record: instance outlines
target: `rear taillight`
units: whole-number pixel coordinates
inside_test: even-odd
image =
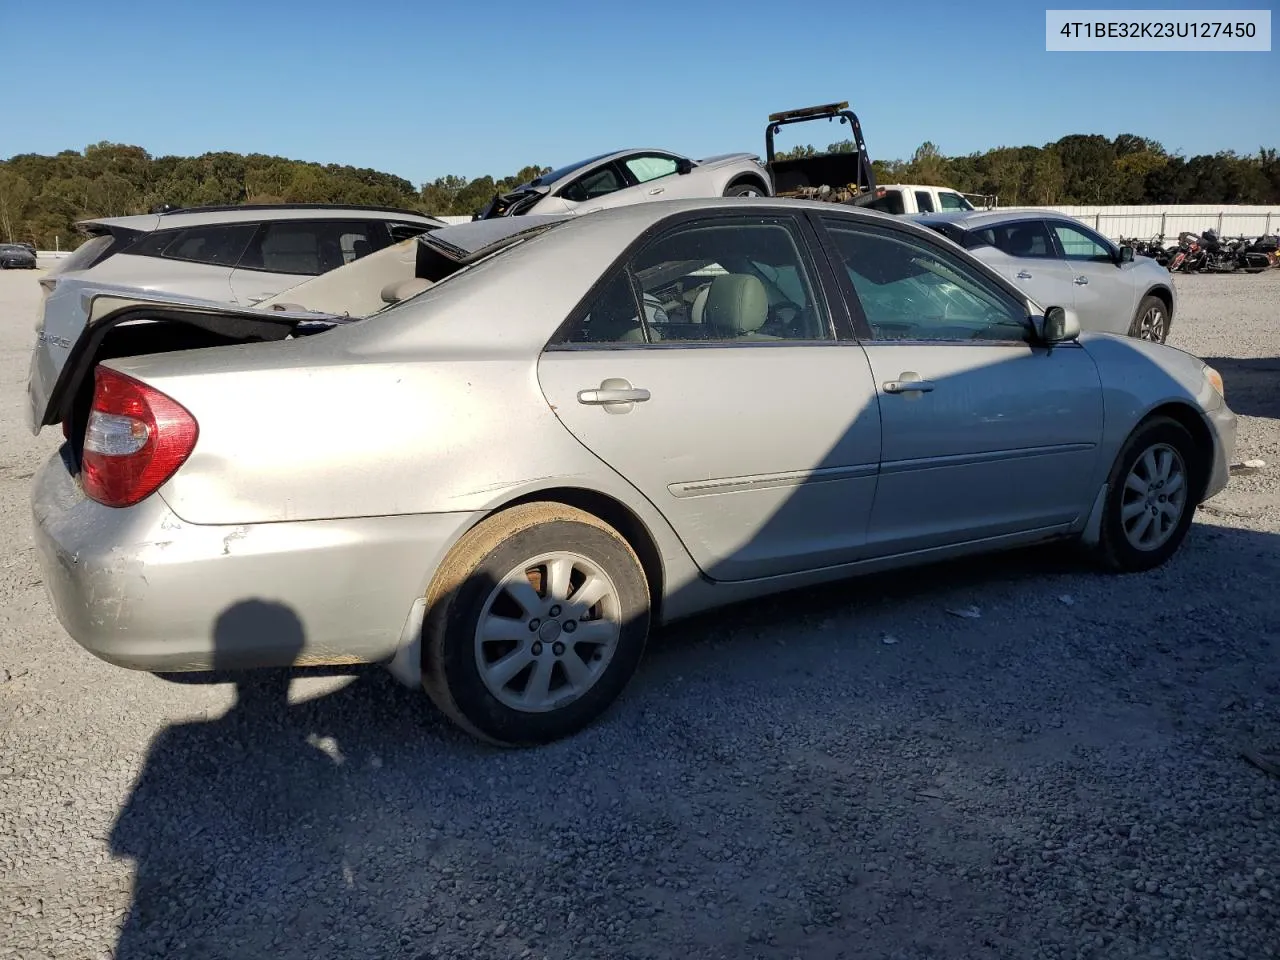
[[[197,423],[188,411],[168,396],[141,382],[105,367],[98,367],[95,374],[95,391],[84,436],[82,460],[82,485],[87,496],[107,506],[124,507],[136,504],[150,495],[172,476],[193,451],[198,435]]]

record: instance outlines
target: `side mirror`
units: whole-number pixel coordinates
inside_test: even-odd
[[[1125,245],[1119,248],[1119,260],[1121,264],[1133,261],[1135,253],[1133,246]]]
[[[1078,319],[1074,312],[1058,306],[1046,308],[1044,315],[1032,318],[1038,340],[1050,344],[1067,342],[1077,339],[1081,331]]]
[[[686,158],[679,158],[676,163],[676,170],[677,174],[682,175],[689,174],[693,168],[693,162]]]

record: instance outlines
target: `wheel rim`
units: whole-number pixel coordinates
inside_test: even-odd
[[[543,713],[559,709],[580,698],[598,682],[615,654],[621,630],[621,605],[616,585],[600,566],[578,553],[554,552],[536,557],[511,570],[486,598],[475,634],[475,658],[479,674],[488,691],[504,705],[520,712]]]
[[[1187,474],[1185,464],[1179,452],[1169,444],[1156,444],[1146,450],[1133,465],[1125,481],[1121,509],[1121,518],[1126,538],[1134,548],[1144,551],[1156,550],[1166,544],[1176,530],[1185,510],[1187,491]]]
[[[1153,305],[1144,313],[1139,324],[1139,338],[1162,343],[1164,337],[1165,317],[1162,308]]]

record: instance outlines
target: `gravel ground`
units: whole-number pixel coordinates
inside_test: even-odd
[[[876,578],[745,606],[663,632],[622,703],[601,723],[574,740],[531,752],[492,752],[457,733],[420,698],[374,669],[349,677],[257,675],[251,684],[180,683],[112,668],[81,651],[60,629],[45,598],[31,547],[27,499],[31,474],[58,436],[29,437],[20,419],[37,292],[31,273],[0,276],[0,829],[0,957],[706,958],[1273,957],[1280,955],[1280,783],[1240,758],[1241,745],[1280,753],[1280,332],[1280,271],[1256,277],[1178,277],[1183,306],[1170,342],[1213,360],[1225,374],[1229,402],[1243,415],[1238,459],[1263,458],[1269,469],[1240,478],[1202,510],[1184,551],[1162,571],[1124,578],[1093,575],[1044,550]]]

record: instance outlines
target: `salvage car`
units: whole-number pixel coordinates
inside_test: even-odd
[[[274,295],[307,279],[344,265],[398,241],[443,226],[445,222],[416,212],[390,207],[360,205],[285,203],[168,209],[159,213],[82,221],[76,226],[90,238],[40,279],[48,291],[64,278],[86,275],[99,282],[247,305]]]
[[[1081,332],[1070,306],[1042,305],[964,249],[911,221],[849,206],[788,200],[719,198],[626,205],[585,217],[527,218],[446,227],[345,268],[366,286],[350,303],[369,317],[294,304],[239,308],[88,289],[46,308],[29,383],[31,429],[62,424],[66,440],[35,477],[31,503],[43,581],[62,625],[89,652],[120,667],[161,672],[380,661],[478,738],[505,745],[546,744],[592,724],[628,686],[652,627],[730,603],[867,572],[1049,541],[1073,542],[1110,571],[1146,571],[1166,562],[1186,539],[1196,505],[1226,487],[1237,427],[1219,373],[1188,353],[1144,340]]]
[[[749,153],[729,153],[696,160],[669,151],[635,148],[602,154],[549,171],[503,195],[496,195],[474,218],[483,219],[528,214],[583,214],[606,208],[652,200],[728,196],[765,197],[772,195],[771,182],[759,156]]]
[[[1011,280],[1036,301],[1073,307],[1084,329],[1121,334],[1161,343],[1167,340],[1176,305],[1176,294],[1168,270],[1153,259],[1136,255],[1133,247],[1115,244],[1073,217],[1044,210],[996,210],[929,214],[913,218],[946,236]]]

